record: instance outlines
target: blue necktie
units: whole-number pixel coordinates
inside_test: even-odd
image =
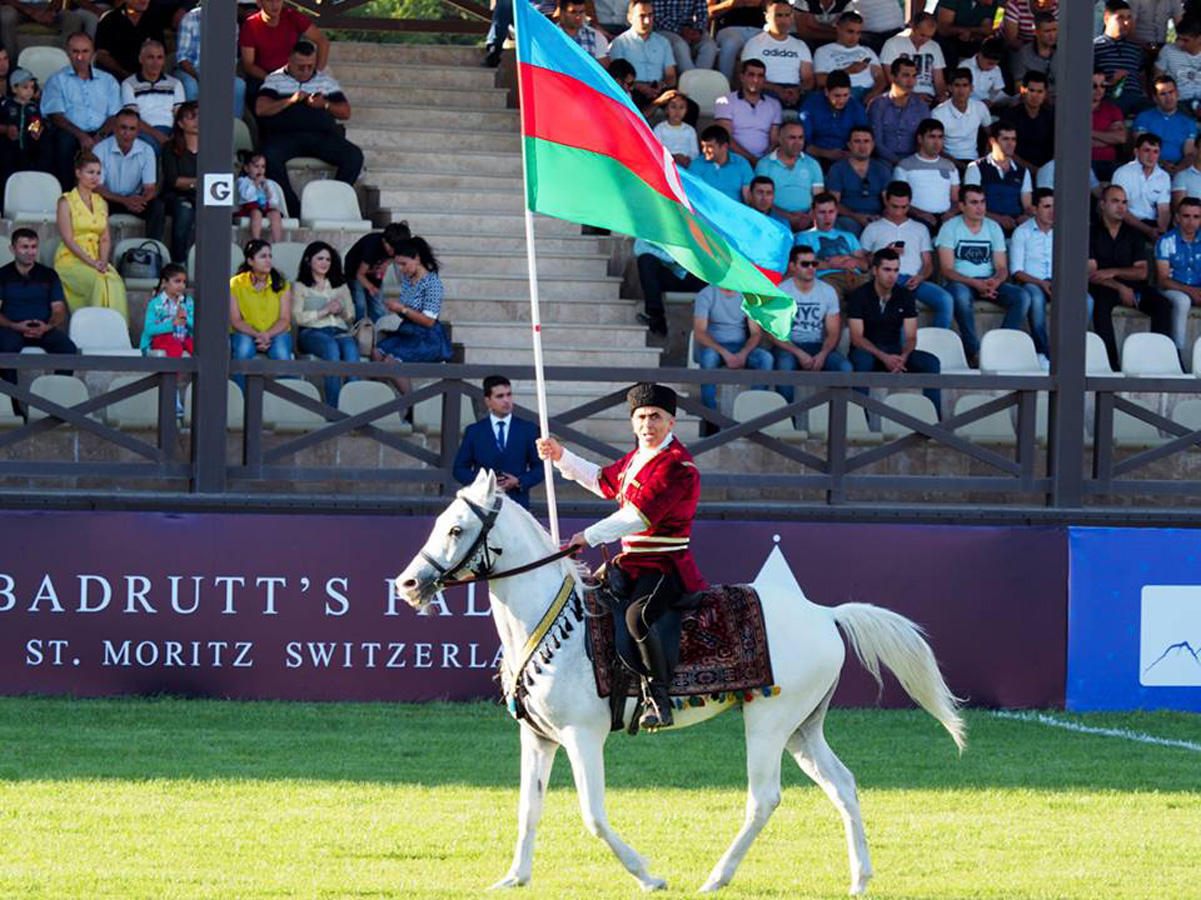
[[[505,421],[499,421],[497,425],[497,441],[499,449],[503,451],[505,448]]]

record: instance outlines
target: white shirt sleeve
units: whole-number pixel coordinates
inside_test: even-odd
[[[647,526],[637,508],[628,504],[606,518],[585,529],[584,535],[590,547],[617,540],[627,535],[634,534],[644,531]]]
[[[576,482],[598,496],[604,496],[599,487],[599,477],[600,467],[578,456],[565,448],[561,457],[555,464],[563,476],[568,479]]]

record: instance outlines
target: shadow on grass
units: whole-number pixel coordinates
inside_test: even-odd
[[[499,705],[490,703],[406,705],[212,701],[169,698],[90,700],[0,697],[0,780],[157,779],[307,780],[517,789],[518,728]],[[833,710],[826,724],[830,744],[865,787],[901,789],[981,789],[1015,787],[1037,790],[1201,791],[1201,759],[1196,752],[1066,732],[1036,724],[996,719],[985,712],[968,711],[969,748],[961,758],[939,724],[919,710]],[[700,727],[656,736],[611,736],[605,754],[608,784],[625,789],[742,789],[745,784],[742,716],[732,711]],[[1138,728],[1166,737],[1196,737],[1201,717],[1159,712],[1100,723]],[[784,765],[785,784],[809,784],[795,765]],[[566,759],[561,753],[553,778],[556,784],[569,783]]]

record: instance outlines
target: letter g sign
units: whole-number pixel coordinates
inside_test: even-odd
[[[204,178],[203,202],[205,206],[233,207],[234,185],[232,173],[205,173]]]

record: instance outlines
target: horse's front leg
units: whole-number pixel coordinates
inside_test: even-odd
[[[562,742],[571,764],[583,820],[589,832],[605,841],[620,861],[646,892],[666,888],[666,881],[649,874],[647,861],[619,838],[608,822],[604,806],[604,793],[605,789],[603,747],[606,732],[573,729],[564,731]]]
[[[559,745],[538,735],[524,725],[520,728],[521,750],[521,767],[518,836],[512,863],[506,876],[494,884],[492,888],[518,887],[527,884],[531,878],[536,829],[542,813],[543,803],[555,755]]]

